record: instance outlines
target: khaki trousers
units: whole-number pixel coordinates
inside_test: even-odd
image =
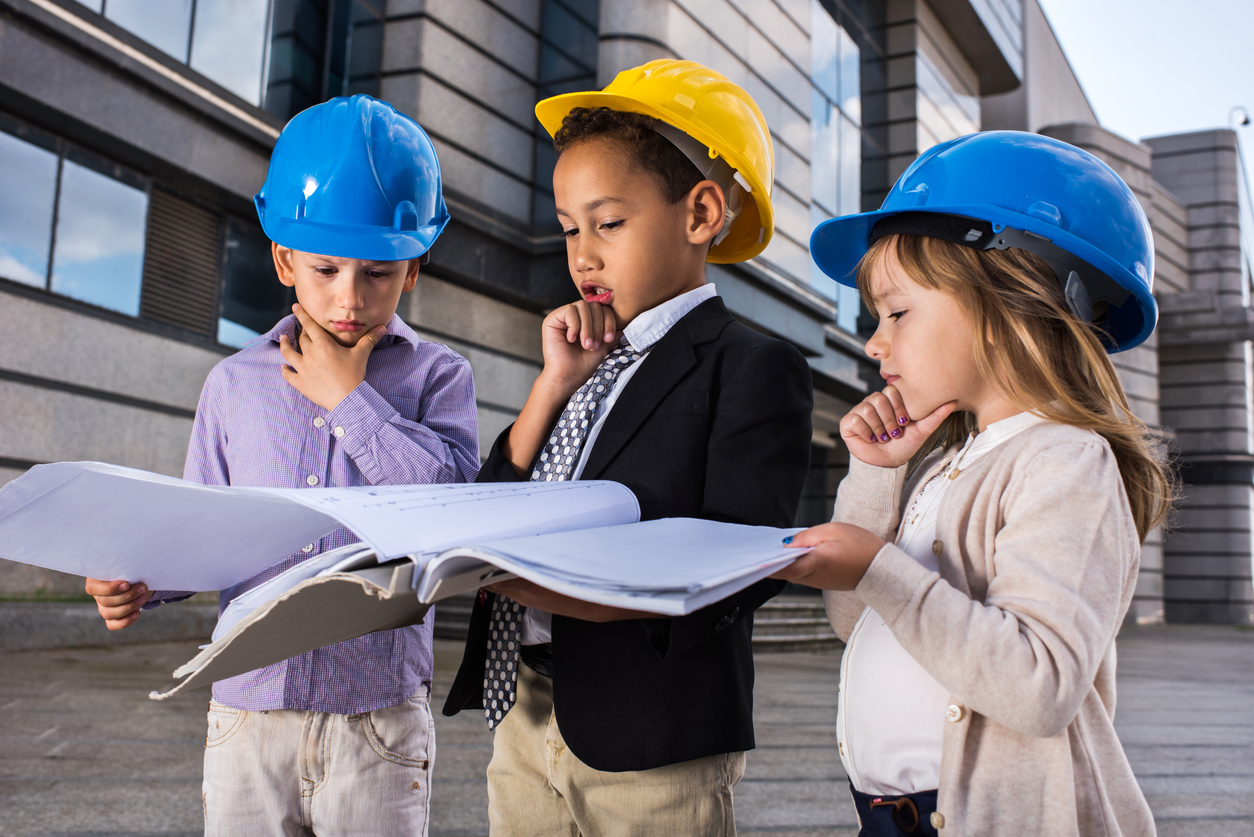
[[[367,713],[348,715],[294,710],[242,711],[211,701],[208,716],[203,792],[206,837],[307,837],[329,837],[369,835],[423,837],[427,834],[431,767],[435,754],[435,739],[426,686],[405,703]]]
[[[566,746],[554,717],[551,680],[520,664],[516,704],[495,732],[493,756],[487,770],[491,837],[613,837],[673,835],[688,837],[732,837],[736,834],[731,788],[744,776],[744,752],[719,755],[643,771],[603,772],[584,765]]]

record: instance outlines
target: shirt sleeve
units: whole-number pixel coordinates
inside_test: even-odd
[[[326,430],[338,439],[371,485],[395,485],[468,482],[474,480],[479,470],[477,414],[472,373],[468,362],[459,357],[450,357],[437,363],[431,370],[425,382],[418,415],[412,420],[405,417],[365,380],[327,415]]]
[[[220,390],[219,373],[216,367],[207,378],[199,399],[185,463],[183,478],[189,481],[209,485],[229,485],[230,481],[225,449],[226,437],[220,406]],[[182,601],[192,596],[195,592],[183,591],[152,591],[152,595],[140,610],[151,610],[166,602]]]

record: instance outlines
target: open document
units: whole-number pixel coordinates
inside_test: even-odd
[[[102,463],[61,463],[36,467],[0,490],[0,557],[90,577],[145,581],[152,589],[203,590],[233,586],[343,524],[363,541],[304,561],[234,599],[222,612],[211,643],[173,675],[183,680],[159,699],[367,633],[421,623],[432,602],[516,576],[581,600],[677,617],[712,604],[777,571],[806,551],[783,546],[782,537],[796,531],[678,518],[640,522],[637,499],[624,485],[603,481],[497,483],[288,490],[206,486]]]

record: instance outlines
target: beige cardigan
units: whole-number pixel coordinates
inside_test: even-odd
[[[938,573],[932,573],[892,544],[904,505],[954,451],[930,455],[903,491],[905,469],[876,468],[854,460],[838,492],[834,520],[864,527],[887,541],[853,593],[825,593],[829,619],[838,635],[846,640],[865,605],[876,609],[901,644],[952,695],[944,733],[936,825],[947,835],[1040,835],[1047,837],[1155,834],[1153,818],[1112,726],[1115,703],[1115,637],[1130,603],[1138,573],[1141,546],[1114,456],[1104,439],[1092,432],[1047,421],[1028,428],[963,469],[942,497],[937,526]]]

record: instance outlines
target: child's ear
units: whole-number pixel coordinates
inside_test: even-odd
[[[294,272],[293,251],[289,248],[282,246],[276,242],[272,242],[272,255],[277,276],[280,282],[284,285],[290,287],[294,287]]]
[[[408,260],[407,270],[404,283],[402,287],[402,292],[405,293],[412,291],[416,285],[416,283],[420,269],[420,265],[426,261],[425,253],[424,256]]]
[[[686,199],[686,206],[688,213],[687,238],[693,245],[707,245],[721,232],[724,223],[726,208],[726,201],[721,189],[713,180],[703,180],[693,187]]]

